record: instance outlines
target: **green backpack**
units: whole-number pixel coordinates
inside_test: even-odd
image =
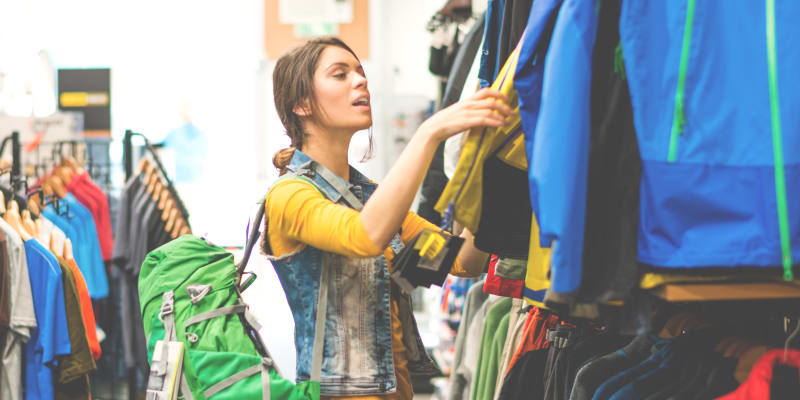
[[[243,259],[238,268],[234,263],[232,254],[195,236],[185,235],[154,250],[148,254],[141,268],[138,285],[144,331],[147,338],[148,357],[152,360],[157,340],[181,341],[184,345],[183,365],[178,384],[183,398],[193,400],[253,399],[318,400],[320,396],[320,380],[325,314],[327,303],[326,285],[322,284],[316,322],[315,339],[310,380],[296,384],[282,377],[258,333],[258,325],[241,298],[241,292],[255,280],[255,274],[242,285],[241,279],[244,269],[259,235],[258,228],[265,211],[262,203],[248,238]],[[150,375],[166,373],[153,367]],[[164,351],[158,359],[166,360],[166,346]],[[328,277],[323,269],[323,281]]]

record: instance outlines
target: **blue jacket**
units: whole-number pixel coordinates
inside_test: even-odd
[[[800,27],[794,22],[800,15],[800,3],[788,0],[742,1],[734,7],[727,2],[639,0],[623,2],[620,23],[621,41],[643,167],[640,198],[638,260],[649,265],[671,268],[724,267],[790,267],[800,250],[800,145],[800,113],[787,111],[800,109],[800,76],[795,73],[800,65]],[[563,293],[573,292],[580,286],[581,276],[590,122],[591,59],[596,32],[599,1],[545,0],[534,2],[515,78],[526,137],[532,207],[540,225],[542,246],[553,245],[552,290]],[[768,36],[773,38],[775,57],[768,63]],[[774,23],[766,23],[770,4]]]
[[[800,3],[794,0],[684,1],[639,0],[623,2],[620,20],[620,35],[643,166],[641,188],[638,257],[641,262],[660,267],[783,267],[788,270],[800,254],[800,76],[800,24]]]
[[[592,55],[598,19],[599,2],[584,0],[536,0],[531,10],[514,81],[518,95],[528,158],[531,201],[540,229],[540,242],[543,247],[552,247],[551,278],[553,292],[568,293],[578,290],[581,280],[590,126],[590,94]]]

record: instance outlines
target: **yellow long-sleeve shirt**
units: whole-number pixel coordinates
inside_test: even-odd
[[[309,245],[321,250],[356,258],[373,257],[384,254],[391,273],[391,262],[395,254],[390,248],[381,249],[371,241],[361,222],[359,212],[350,208],[330,201],[311,184],[299,179],[287,179],[277,184],[271,189],[266,198],[267,236],[274,256],[278,257],[298,251]],[[391,303],[392,346],[397,382],[397,393],[378,397],[337,397],[337,399],[411,399],[413,395],[402,336],[402,324],[399,318],[397,302],[393,299]],[[401,240],[407,244],[424,229],[439,230],[436,226],[414,213],[409,211],[401,227]],[[460,276],[470,276],[457,259],[450,273]]]

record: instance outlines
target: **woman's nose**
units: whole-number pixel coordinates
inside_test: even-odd
[[[367,79],[363,75],[356,73],[353,82],[355,88],[366,88],[367,86]]]

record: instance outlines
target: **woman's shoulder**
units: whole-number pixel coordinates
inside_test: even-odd
[[[283,203],[297,197],[324,197],[323,193],[311,179],[301,176],[289,176],[291,177],[280,178],[271,186],[266,195],[265,201],[269,204]]]

